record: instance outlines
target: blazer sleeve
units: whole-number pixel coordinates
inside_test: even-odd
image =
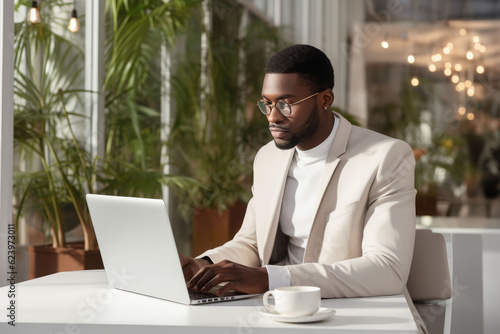
[[[415,162],[411,149],[405,142],[395,141],[382,154],[372,185],[366,185],[368,192],[365,220],[357,223],[364,224],[361,246],[361,256],[332,263],[306,263],[287,266],[291,279],[292,285],[314,285],[322,288],[322,298],[368,296],[398,294],[404,292],[410,268],[413,251],[415,232],[415,205],[414,170]]]

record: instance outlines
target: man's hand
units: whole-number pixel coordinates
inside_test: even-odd
[[[253,294],[266,292],[268,289],[268,275],[266,267],[249,267],[226,260],[216,264],[212,264],[204,266],[195,274],[187,284],[188,288],[205,293],[216,286],[221,283],[226,283],[216,294],[220,296],[227,292],[232,290],[240,292]]]
[[[190,280],[200,269],[207,265],[212,264],[208,261],[203,259],[196,259],[182,255],[179,255],[184,276],[186,281]]]

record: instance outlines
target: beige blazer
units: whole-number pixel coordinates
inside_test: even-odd
[[[292,285],[312,285],[321,287],[322,298],[368,296],[396,294],[404,292],[410,268],[414,245],[415,229],[415,218],[414,157],[411,149],[407,143],[353,125],[337,113],[340,120],[339,127],[329,152],[322,177],[319,194],[310,194],[318,197],[317,205],[310,208],[315,214],[302,264],[287,266]],[[200,256],[208,256],[215,262],[227,259],[249,266],[263,266],[270,263],[271,256],[275,257],[279,250],[274,247],[279,224],[280,212],[287,174],[295,149],[279,150],[272,141],[258,152],[254,162],[254,183],[252,189],[253,197],[249,203],[242,227],[233,240]]]

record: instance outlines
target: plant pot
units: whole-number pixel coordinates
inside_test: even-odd
[[[193,218],[192,254],[196,256],[209,249],[219,246],[232,239],[240,228],[246,211],[247,204],[242,202],[236,202],[230,209],[219,211],[214,208],[204,208],[196,209]]]
[[[71,271],[91,269],[102,269],[104,268],[99,249],[87,251],[83,249],[83,243],[71,243],[66,247],[54,248],[50,245],[27,246],[29,263],[28,270],[28,279],[31,279],[59,272],[64,271]]]
[[[432,192],[428,193],[418,192],[416,196],[416,215],[419,216],[429,215],[430,216],[438,216],[438,211],[437,207],[438,199],[437,193]]]

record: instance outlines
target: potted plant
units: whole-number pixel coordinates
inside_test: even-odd
[[[243,9],[234,6],[232,15],[226,15],[223,20],[213,15],[212,33],[208,32],[206,56],[206,65],[202,65],[203,52],[199,48],[199,40],[204,29],[201,18],[192,22],[187,31],[184,60],[177,65],[173,80],[177,109],[169,141],[172,162],[183,175],[191,177],[197,181],[195,185],[178,191],[181,203],[180,208],[185,219],[193,213],[193,254],[197,255],[202,251],[219,245],[232,238],[241,225],[250,193],[253,158],[258,149],[271,139],[268,131],[266,118],[254,106],[260,97],[265,62],[271,50],[279,48],[281,41],[278,36],[278,31],[257,20],[250,22],[244,36],[237,35]],[[206,79],[205,85],[199,84],[204,74]]]
[[[51,245],[29,246],[29,278],[40,276],[62,268],[62,261],[69,261],[68,268],[73,269],[80,262],[91,268],[103,267],[97,248],[97,244],[84,199],[84,192],[93,192],[95,177],[94,164],[76,138],[74,126],[83,115],[67,110],[67,105],[73,105],[76,111],[81,105],[77,89],[83,68],[83,52],[74,43],[54,31],[48,22],[33,24],[26,22],[16,23],[15,54],[15,68],[16,72],[14,84],[15,101],[14,120],[14,139],[16,152],[25,170],[16,172],[14,181],[17,204],[17,222],[24,211],[37,212],[47,225],[51,239]],[[75,216],[83,232],[83,243],[68,245],[65,234],[68,226],[70,216]],[[45,1],[40,9],[49,14],[53,7],[63,5],[61,1]],[[47,257],[61,255],[63,259],[56,261],[46,261]],[[36,260],[43,257],[43,261]]]
[[[160,148],[159,131],[143,131],[141,121],[158,115],[153,106],[147,106],[145,99],[136,99],[151,76],[151,67],[158,57],[157,43],[167,31],[170,43],[189,15],[189,9],[196,1],[177,3],[166,3],[160,0],[152,1],[147,4],[135,3],[134,7],[120,1],[108,0],[109,15],[113,24],[107,39],[106,103],[108,128],[106,134],[108,142],[106,156],[92,160],[78,136],[85,118],[80,97],[81,74],[83,70],[83,51],[71,40],[53,26],[53,22],[61,22],[52,16],[55,8],[62,9],[73,4],[58,0],[46,0],[39,7],[45,20],[36,24],[21,22],[16,25],[15,128],[15,143],[19,165],[27,167],[15,173],[15,195],[17,211],[17,219],[29,212],[38,217],[51,240],[51,245],[29,246],[30,256],[29,279],[56,271],[102,267],[95,236],[84,197],[86,193],[96,192],[135,196],[160,196],[162,183],[175,184],[184,184],[184,179],[162,174],[161,164],[149,165],[147,148]],[[65,233],[75,224],[81,226],[84,241],[78,245],[68,244]],[[73,262],[67,267],[61,267],[61,260],[48,259],[46,254],[65,255]],[[97,257],[97,264],[88,264],[88,254]],[[103,184],[103,188],[97,189],[96,182]],[[37,273],[32,270],[40,268],[44,271]],[[37,253],[42,248],[44,256]],[[147,115],[143,119],[138,114]]]

